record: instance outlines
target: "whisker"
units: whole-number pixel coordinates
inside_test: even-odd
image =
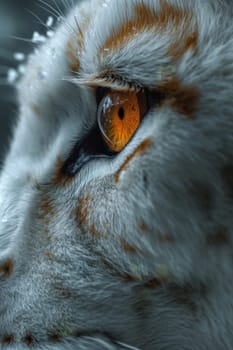
[[[67,2],[66,4],[65,0],[61,0],[62,2],[62,4],[65,10],[67,10],[68,6],[67,8]]]
[[[71,1],[69,3],[68,0],[62,0],[62,2],[66,10],[71,9],[69,8],[74,7],[74,3],[73,0],[69,0]]]
[[[71,30],[71,33],[75,32],[75,28],[74,28],[68,23],[64,21],[65,17],[64,11],[63,13],[62,11],[58,4],[57,0],[52,0],[54,4],[55,4],[57,8],[59,13],[60,13],[60,17],[63,21],[63,22],[67,27],[69,26]],[[64,5],[64,6],[66,10],[67,9],[69,8]],[[63,5],[64,3],[64,2],[63,0]]]
[[[59,13],[60,11],[60,16],[63,20],[63,23],[65,23],[65,25],[71,29],[71,34],[74,33],[75,33],[76,28],[74,28],[71,24],[64,21],[65,17],[64,11],[63,13],[62,11],[58,4],[57,0],[53,0],[54,3],[58,9]],[[63,6],[64,4],[64,9],[67,10],[71,7],[70,6],[69,4],[66,0],[62,0]]]
[[[75,30],[70,24],[65,21],[65,17],[60,15],[60,13],[55,9],[51,6],[42,0],[37,0],[40,2],[44,4],[45,6],[44,6],[40,4],[39,7],[46,11],[49,14],[56,18],[56,20],[60,19],[60,21],[62,21],[71,34],[74,32],[75,32]],[[48,7],[45,7],[46,5]]]
[[[34,44],[32,40],[33,39],[24,38],[16,36],[8,36],[9,39],[12,39],[26,42],[32,44]]]
[[[40,17],[35,13],[29,9],[27,9],[27,13],[28,11],[36,20],[37,18],[38,23],[40,24],[47,29],[48,29],[48,25],[47,27],[46,23],[44,23]]]
[[[46,6],[47,8],[47,12],[53,15],[58,19],[60,17],[62,17],[58,10],[45,1],[43,0],[37,0],[45,6],[44,10],[46,10]]]
[[[62,12],[62,11],[58,4],[56,0],[52,0],[55,5],[57,9],[60,14],[60,17],[64,17],[64,12]]]
[[[42,9],[48,14],[55,18],[57,21],[59,17],[60,19],[60,16],[59,16],[51,10],[44,6],[40,4],[38,5],[40,9]]]
[[[52,11],[46,7],[40,4],[38,4],[38,6],[41,10],[42,9],[48,14],[54,17],[55,17],[56,21],[58,18],[57,14],[56,14]]]

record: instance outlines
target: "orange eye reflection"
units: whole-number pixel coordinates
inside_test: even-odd
[[[110,149],[115,152],[120,152],[126,145],[135,133],[139,126],[147,105],[146,99],[146,95],[142,93],[108,90],[102,99],[98,107],[97,117],[100,131],[104,140]]]

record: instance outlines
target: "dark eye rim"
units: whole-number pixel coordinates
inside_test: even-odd
[[[98,88],[97,86],[96,93],[96,98],[97,108],[98,110],[98,105],[99,105],[103,97],[107,92],[110,89],[106,87],[99,86]]]
[[[90,161],[94,159],[101,158],[107,158],[114,157],[117,153],[112,152],[104,142],[100,134],[97,123],[93,128],[76,143],[64,164],[62,169],[62,173],[67,176],[74,176],[80,171],[82,167]]]

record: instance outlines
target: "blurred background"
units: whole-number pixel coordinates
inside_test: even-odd
[[[0,165],[8,148],[11,132],[15,122],[18,108],[17,103],[17,99],[14,86],[7,83],[7,79],[13,81],[17,72],[17,68],[19,64],[22,71],[24,67],[24,57],[35,48],[36,44],[31,41],[34,32],[37,32],[44,36],[48,30],[44,24],[51,25],[51,18],[49,22],[47,17],[51,16],[55,19],[61,11],[64,14],[73,0],[0,0]]]

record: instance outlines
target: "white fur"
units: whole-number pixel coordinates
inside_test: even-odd
[[[137,35],[122,48],[101,56],[99,52],[110,33],[118,28],[126,18],[132,16],[135,4],[142,2],[159,12],[159,0],[110,0],[87,0],[71,10],[65,22],[57,28],[54,36],[29,58],[26,75],[18,85],[20,116],[0,180],[0,266],[10,258],[16,263],[11,277],[0,276],[0,350],[3,336],[14,334],[14,342],[5,348],[23,350],[27,348],[22,338],[31,333],[37,341],[32,348],[51,350],[123,349],[174,350],[230,350],[233,346],[233,301],[232,297],[233,277],[233,221],[232,199],[226,189],[221,173],[224,164],[232,162],[233,154],[233,88],[233,24],[231,10],[224,1],[168,0],[171,5],[186,7],[195,14],[199,30],[198,49],[195,55],[189,51],[175,64],[166,53],[171,41],[170,32],[144,32]],[[53,185],[52,180],[58,156],[65,161],[78,140],[92,127],[96,119],[96,101],[90,89],[80,85],[80,78],[97,75],[106,68],[111,68],[129,80],[135,81],[148,88],[159,84],[171,74],[175,74],[184,85],[195,85],[201,94],[195,118],[189,120],[169,106],[151,109],[142,122],[139,129],[124,150],[112,159],[96,159],[86,164],[67,186]],[[72,75],[66,55],[67,41],[76,39],[78,31],[76,20],[81,25],[87,16],[90,20],[88,29],[84,31],[84,48],[78,53],[82,68],[77,76]],[[176,300],[167,287],[168,281],[179,286],[191,285],[193,300],[198,308],[195,313]],[[88,223],[108,238],[92,238],[88,224],[84,232],[77,222],[76,212],[81,199],[87,195],[91,198],[88,204]],[[213,198],[211,218],[201,209],[196,197],[197,183],[209,187]],[[153,141],[151,147],[133,159],[121,174],[119,183],[114,181],[114,175],[127,158],[148,137]],[[229,245],[216,247],[206,245],[208,234],[219,230],[223,225],[229,234]],[[54,212],[48,224],[42,220],[39,212],[42,199],[49,196]],[[152,278],[165,279],[164,285],[157,289],[148,289],[142,286]],[[139,250],[136,254],[123,252],[119,243],[121,237]],[[164,233],[173,235],[175,243],[161,243],[158,236]],[[48,339],[48,333],[59,333],[63,340],[52,345]],[[67,299],[56,289],[59,284],[72,295]],[[126,282],[120,277],[125,274],[135,276],[138,281]],[[143,219],[150,231],[141,233],[138,225]],[[44,254],[49,250],[56,258],[52,261]],[[112,270],[103,263],[103,258],[113,266]],[[47,239],[48,230],[52,240]]]

